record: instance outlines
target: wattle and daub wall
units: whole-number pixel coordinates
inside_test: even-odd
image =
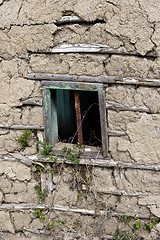
[[[159,239],[160,195],[160,63],[160,7],[159,0],[112,0],[108,1],[98,0],[79,1],[71,0],[31,0],[24,1],[18,0],[0,0],[0,204],[0,239],[114,239],[120,239],[125,235],[142,236],[146,239]],[[96,158],[83,157],[79,164],[64,163],[63,157],[58,157],[55,164],[51,163],[54,159],[47,160],[38,154],[36,140],[43,141],[44,133],[43,110],[41,84],[44,80],[52,81],[59,80],[78,81],[103,83],[105,92],[107,120],[108,158],[100,158],[98,152]],[[32,131],[28,147],[21,149],[16,140],[22,135],[22,131],[28,129]],[[131,225],[138,222],[134,227],[134,233],[127,224]],[[152,219],[156,219],[156,226],[151,227]],[[144,226],[150,226],[147,232]]]

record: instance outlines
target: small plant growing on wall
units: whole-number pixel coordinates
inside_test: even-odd
[[[65,155],[66,159],[74,164],[79,164],[80,160],[79,159],[80,155],[83,153],[84,147],[82,144],[81,146],[79,142],[76,144],[74,144],[73,149],[72,151],[72,149],[65,146],[61,149],[66,153]],[[76,154],[74,151],[74,150],[77,152]]]
[[[42,209],[38,208],[38,210],[37,208],[33,214],[34,216],[39,218],[41,222],[44,222],[45,220],[45,216],[43,212],[42,213]]]
[[[124,216],[122,219],[122,221],[130,228],[126,230],[121,229],[117,229],[117,230],[114,236],[113,235],[113,240],[120,240],[124,239],[129,240],[143,240],[145,239],[141,236],[140,235],[142,229],[149,233],[150,233],[153,228],[159,223],[159,219],[157,218],[151,218],[149,222],[145,222],[142,220],[135,217],[129,216]]]
[[[49,155],[52,150],[53,146],[51,145],[45,144],[45,143],[41,141],[39,141],[35,142],[39,145],[37,146],[40,146],[39,154],[43,156],[44,157],[50,157],[50,155]]]
[[[22,134],[19,138],[16,138],[16,141],[19,145],[21,149],[23,149],[27,147],[28,146],[30,145],[28,145],[29,141],[30,137],[31,139],[32,131],[29,129],[25,130],[24,131],[23,129]]]
[[[41,189],[40,185],[35,185],[34,188],[38,196],[37,202],[40,202],[40,204],[42,200],[43,201],[45,199],[46,195],[46,190],[45,188],[42,192]]]

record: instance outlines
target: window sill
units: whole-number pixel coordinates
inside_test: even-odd
[[[92,158],[104,159],[104,157],[103,157],[101,148],[93,146],[84,145],[84,148],[80,154],[80,159],[89,158],[89,159]],[[61,150],[65,147],[72,149],[74,152],[74,153],[78,155],[79,153],[80,152],[76,149],[74,149],[74,144],[58,142],[58,143],[55,144],[53,149],[52,154],[55,156],[65,156],[66,154],[64,150]]]

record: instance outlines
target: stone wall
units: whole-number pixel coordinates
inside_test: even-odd
[[[160,7],[159,0],[120,0],[105,1],[101,0],[75,1],[36,0],[32,1],[8,0],[0,0],[0,113],[0,239],[26,239],[112,239],[117,229],[124,231],[129,228],[124,222],[124,216],[133,216],[132,222],[139,221],[143,223],[150,223],[152,218],[160,218],[160,175],[160,114]],[[90,82],[103,82],[105,91],[109,148],[107,158],[100,158],[98,154],[96,158],[81,157],[79,165],[74,165],[64,161],[64,156],[59,156],[56,165],[51,164],[50,160],[42,158],[38,153],[37,140],[43,140],[44,136],[43,107],[42,100],[41,84],[45,78],[53,81],[58,78],[71,79],[76,82],[76,77],[87,76]],[[28,128],[32,130],[32,136],[26,149],[21,149],[16,141],[22,134],[22,130],[27,130]],[[158,223],[150,232],[140,229],[138,234],[146,239],[158,240],[160,227]],[[41,195],[47,188],[47,196],[39,202],[35,187],[41,185]],[[45,220],[41,219],[45,214]]]

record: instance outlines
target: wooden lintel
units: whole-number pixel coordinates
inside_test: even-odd
[[[62,44],[62,45],[54,47],[55,48],[49,48],[45,50],[37,51],[40,53],[48,53],[52,54],[57,53],[91,53],[110,54],[127,55],[136,56],[149,57],[156,57],[155,54],[156,53],[149,53],[145,55],[147,56],[143,56],[139,53],[135,51],[126,51],[128,50],[124,47],[116,48],[111,48],[111,47],[107,45],[97,44]]]
[[[116,76],[103,76],[97,77],[87,76],[69,75],[54,74],[42,73],[30,73],[25,77],[31,80],[41,80],[39,81],[45,80],[53,82],[54,81],[65,81],[74,82],[72,81],[79,82],[86,82],[95,83],[114,84],[134,85],[153,86],[160,86],[160,79],[155,79],[131,78],[124,78]]]
[[[103,89],[103,84],[97,83],[90,83],[74,82],[58,81],[50,82],[52,81],[42,81],[41,84],[43,90],[43,88],[50,89],[58,89],[75,90],[92,91],[102,91]]]

